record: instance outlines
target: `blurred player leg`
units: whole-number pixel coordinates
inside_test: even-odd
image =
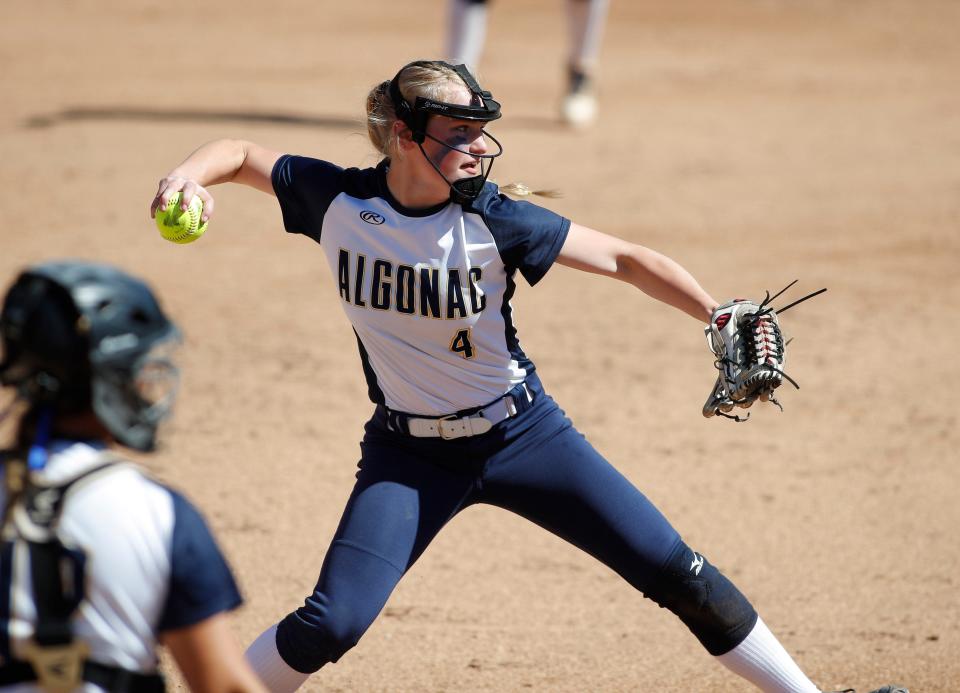
[[[452,64],[466,64],[471,71],[475,71],[481,57],[485,40],[487,20],[487,0],[448,0],[448,21],[446,55]]]
[[[597,112],[597,102],[594,86],[594,78],[608,7],[608,0],[566,0],[569,35],[569,49],[567,71],[567,90],[561,106],[561,116],[566,123],[578,127],[587,126],[595,120]]]

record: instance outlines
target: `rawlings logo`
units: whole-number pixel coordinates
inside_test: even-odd
[[[385,222],[385,218],[381,215],[372,211],[365,210],[360,213],[360,218],[365,222],[374,225],[380,225]]]
[[[722,330],[726,326],[729,321],[730,317],[730,313],[726,313],[718,316],[715,320],[715,324],[718,329]]]

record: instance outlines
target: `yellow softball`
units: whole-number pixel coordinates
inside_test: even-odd
[[[187,210],[181,210],[181,193],[177,192],[169,200],[165,208],[158,209],[155,216],[156,224],[163,238],[174,243],[183,244],[191,243],[201,237],[207,229],[208,223],[201,220],[203,209],[203,204],[198,195],[194,195]]]

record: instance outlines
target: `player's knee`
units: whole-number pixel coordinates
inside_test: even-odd
[[[355,612],[345,609],[328,608],[318,619],[314,614],[302,614],[301,610],[291,613],[280,622],[277,629],[277,646],[279,654],[290,667],[302,673],[313,673],[328,663],[335,662],[349,650],[356,645],[370,624],[370,620],[358,618]]]
[[[674,552],[653,586],[644,591],[646,596],[676,614],[712,655],[716,656],[726,653],[742,642],[756,623],[757,613],[745,596],[721,573],[700,554],[693,551],[682,542]]]

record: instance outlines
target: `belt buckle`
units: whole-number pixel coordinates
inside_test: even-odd
[[[443,421],[450,421],[460,418],[452,414],[437,419],[437,429],[442,440],[450,440],[458,438],[463,436],[457,435],[449,435],[444,432]]]

